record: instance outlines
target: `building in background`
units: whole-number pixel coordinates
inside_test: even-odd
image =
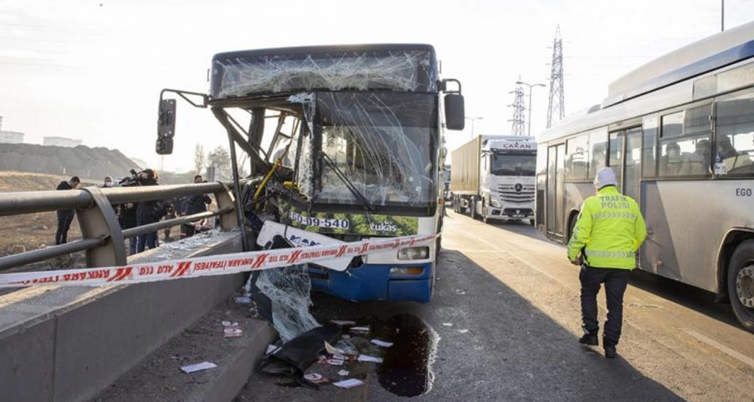
[[[43,145],[46,146],[74,147],[82,145],[82,140],[78,139],[74,139],[63,137],[43,137]]]
[[[24,137],[24,133],[20,132],[10,131],[4,131],[0,130],[0,143],[19,144],[23,143]]]
[[[12,131],[2,131],[2,116],[0,116],[0,143],[4,143],[17,144],[23,143],[24,137],[24,133],[20,132]]]

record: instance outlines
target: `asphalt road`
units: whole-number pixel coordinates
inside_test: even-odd
[[[578,269],[566,261],[564,247],[545,240],[533,227],[520,223],[487,225],[448,210],[434,298],[431,304],[371,302],[351,303],[324,296],[315,296],[312,311],[322,323],[330,319],[352,319],[378,327],[397,315],[410,327],[423,322],[426,328],[412,332],[404,328],[393,336],[398,357],[417,358],[424,367],[430,364],[430,389],[414,399],[430,401],[598,401],[754,401],[754,335],[740,329],[728,305],[715,305],[708,293],[635,271],[625,298],[623,339],[618,347],[619,359],[604,359],[601,348],[588,348],[577,343],[580,327]],[[418,374],[387,376],[378,363],[347,362],[345,367],[351,376],[365,380],[365,385],[345,390],[327,384],[318,390],[293,386],[284,378],[254,374],[236,401],[396,401],[408,399],[395,393],[405,393],[404,384],[415,391]],[[340,380],[333,366],[315,364],[309,369]],[[401,366],[395,354],[373,347],[370,352],[383,354],[392,368]],[[604,321],[604,293],[600,294],[600,321]],[[423,353],[409,357],[411,344]]]

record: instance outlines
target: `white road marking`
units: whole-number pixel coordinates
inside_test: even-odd
[[[753,368],[754,368],[754,359],[744,355],[712,339],[693,330],[688,328],[681,329],[687,334],[691,336],[699,341],[704,343],[737,360]]]

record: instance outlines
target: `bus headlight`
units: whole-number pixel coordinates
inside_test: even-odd
[[[416,247],[406,248],[399,250],[397,257],[400,260],[416,260],[427,259],[429,256],[429,247],[424,246],[422,247]]]
[[[499,208],[501,207],[499,202],[498,200],[494,198],[490,198],[490,205],[495,208]]]

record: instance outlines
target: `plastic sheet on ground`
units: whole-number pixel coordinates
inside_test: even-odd
[[[325,347],[325,342],[333,342],[340,334],[341,330],[338,326],[332,325],[315,328],[302,334],[294,339],[286,343],[280,348],[269,355],[263,361],[261,365],[261,370],[266,373],[271,374],[282,374],[303,376],[304,371],[315,362],[318,360],[320,354]]]
[[[320,326],[320,325],[309,312],[311,283],[305,265],[295,265],[278,269],[261,271],[257,280],[256,285],[264,295],[270,299],[271,303],[272,325],[277,331],[283,343],[287,343],[301,334]]]

